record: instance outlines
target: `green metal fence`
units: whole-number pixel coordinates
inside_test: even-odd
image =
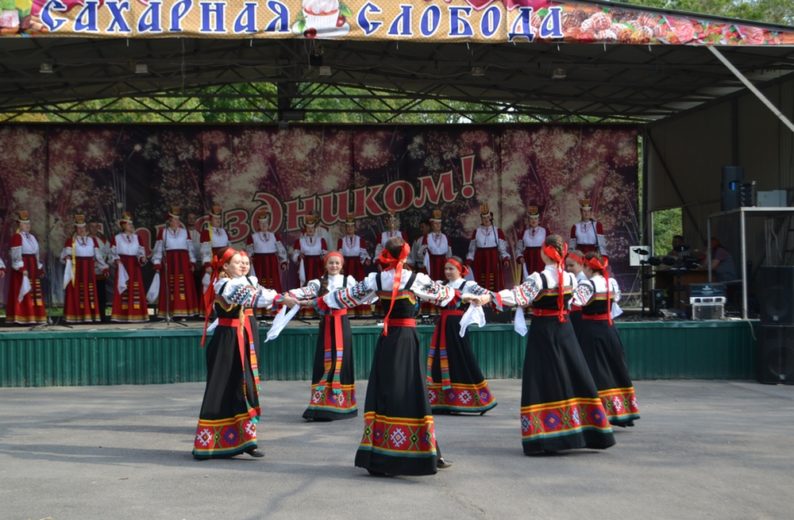
[[[204,352],[199,346],[201,332],[197,329],[176,330],[97,331],[81,332],[10,332],[0,334],[0,387],[136,384],[156,384],[205,380]],[[715,321],[711,322],[638,322],[618,324],[632,377],[638,379],[704,378],[709,379],[750,379],[753,375],[755,339],[752,326],[749,322]],[[260,345],[260,365],[264,380],[310,380],[317,330],[308,328],[287,328],[276,342]],[[526,340],[513,332],[511,325],[494,324],[471,331],[470,337],[474,351],[487,378],[520,378]],[[382,329],[374,326],[353,326],[353,339],[355,370],[357,379],[365,379],[368,375],[376,340]],[[432,335],[432,326],[419,326],[417,330],[422,344],[426,346]]]

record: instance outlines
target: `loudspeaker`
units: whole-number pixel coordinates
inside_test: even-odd
[[[783,325],[794,325],[794,305],[792,301],[794,297],[794,266],[761,266],[759,270],[757,289],[758,289],[758,299],[760,303],[760,317],[762,324]]]
[[[744,178],[744,171],[742,167],[738,166],[722,166],[721,189],[721,211],[727,211],[741,207],[741,188]]]
[[[794,384],[794,326],[779,326],[762,324],[758,329],[758,333],[756,353],[756,373],[757,379],[760,383],[771,384],[781,383],[790,385]]]

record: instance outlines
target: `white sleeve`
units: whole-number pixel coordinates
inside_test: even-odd
[[[456,293],[455,290],[448,286],[432,280],[426,273],[417,273],[411,289],[421,300],[431,303],[437,306],[444,307],[448,305],[454,298]]]
[[[529,305],[539,294],[542,287],[542,282],[540,278],[540,273],[535,272],[530,275],[522,284],[511,289],[506,289],[498,292],[497,295],[501,304],[512,307],[519,306],[524,307]]]
[[[352,287],[345,288],[330,292],[323,297],[323,301],[331,308],[335,309],[350,308],[370,302],[372,297],[377,291],[377,283],[376,278],[380,273],[370,273],[366,278]]]

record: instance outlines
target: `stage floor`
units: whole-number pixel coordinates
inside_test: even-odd
[[[794,456],[790,441],[794,436],[794,386],[767,386],[746,382],[678,381],[640,381],[636,386],[642,417],[634,428],[616,431],[617,445],[605,451],[580,450],[556,456],[526,457],[522,455],[518,416],[520,389],[519,380],[494,380],[489,383],[500,404],[483,417],[437,416],[437,435],[445,456],[455,465],[431,477],[374,478],[352,464],[362,429],[362,417],[333,423],[307,423],[299,419],[309,395],[308,381],[263,382],[264,415],[259,426],[259,441],[267,457],[257,460],[244,456],[229,460],[193,461],[190,452],[204,385],[200,383],[140,386],[0,389],[0,517],[12,519],[260,519],[485,519],[526,518],[578,520],[584,517],[705,519],[791,518]],[[358,381],[357,390],[362,408],[367,381]]]

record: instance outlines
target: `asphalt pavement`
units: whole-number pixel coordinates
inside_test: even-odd
[[[794,519],[794,386],[766,386],[752,382],[720,381],[640,381],[636,384],[641,416],[635,428],[616,430],[617,445],[605,451],[581,450],[550,456],[525,457],[521,451],[519,420],[520,380],[497,380],[490,383],[499,405],[484,416],[437,416],[437,436],[445,456],[455,464],[433,476],[377,478],[352,465],[362,428],[362,417],[330,423],[306,423],[300,418],[309,396],[309,382],[265,381],[263,388],[264,417],[259,426],[259,444],[266,454],[264,460],[241,456],[227,460],[195,461],[191,456],[192,440],[204,387],[203,383],[164,385],[0,389],[0,519],[114,519],[421,519],[585,519],[589,518],[700,519]],[[362,411],[366,381],[356,383]]]

